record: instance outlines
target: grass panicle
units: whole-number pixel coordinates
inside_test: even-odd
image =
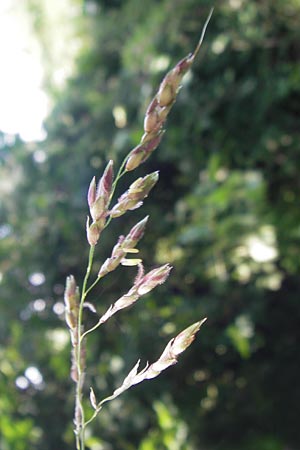
[[[158,360],[139,371],[140,359],[125,378],[121,386],[110,395],[99,401],[92,387],[90,389],[90,412],[83,407],[84,385],[86,366],[86,348],[88,335],[96,330],[117,312],[134,304],[142,297],[166,281],[172,268],[169,263],[145,272],[143,261],[135,256],[138,252],[137,245],[143,236],[148,220],[148,215],[133,227],[125,235],[121,235],[112,250],[111,255],[102,263],[94,280],[90,280],[94,261],[95,249],[99,243],[102,233],[112,220],[142,206],[144,200],[158,181],[158,171],[136,179],[111,207],[118,181],[128,172],[133,171],[149,158],[160,142],[165,131],[166,120],[177,98],[183,77],[191,67],[201,46],[206,28],[212,14],[212,9],[203,28],[200,39],[195,51],[184,58],[171,69],[163,79],[156,94],[147,108],[144,120],[144,133],[139,144],[125,157],[115,176],[113,161],[109,161],[98,183],[94,176],[88,189],[87,200],[89,211],[86,226],[89,254],[88,263],[81,289],[80,290],[73,275],[67,277],[64,297],[65,303],[65,319],[71,335],[72,355],[71,377],[75,384],[75,410],[74,419],[76,443],[76,450],[86,450],[85,433],[87,425],[91,423],[99,413],[105,403],[114,399],[133,386],[144,381],[157,377],[164,370],[177,363],[177,358],[193,341],[205,319],[196,322],[170,340]],[[85,330],[83,313],[86,307],[97,315],[97,307],[86,298],[103,277],[115,270],[120,265],[137,267],[137,274],[130,289],[112,304],[103,315],[99,315],[95,325]]]

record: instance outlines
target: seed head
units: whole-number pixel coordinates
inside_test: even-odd
[[[123,245],[123,247],[130,248],[135,248],[136,245],[139,240],[143,237],[147,222],[148,222],[149,216],[147,216],[139,222],[131,229],[129,233],[124,240]]]
[[[88,203],[89,207],[91,208],[94,203],[96,199],[96,181],[94,176],[90,184],[88,191],[88,197],[87,195]]]
[[[99,270],[98,277],[102,277],[108,273],[116,269],[118,266],[126,256],[127,253],[130,253],[130,250],[134,249],[139,241],[143,236],[148,219],[149,216],[147,216],[135,225],[129,232],[126,237],[120,235],[118,242],[114,247],[112,251],[111,257],[106,259],[106,260]]]
[[[112,209],[109,214],[113,219],[122,215],[128,210],[133,210],[139,208],[143,203],[144,198],[146,198],[151,190],[157,182],[159,177],[158,171],[157,171],[143,177],[138,178],[135,182],[131,184],[128,190],[119,198],[117,203]]]
[[[125,166],[127,171],[132,171],[145,161],[152,153],[156,149],[160,142],[164,133],[162,129],[151,134],[145,133],[142,138],[141,143],[132,150],[129,155]]]
[[[172,344],[172,353],[177,356],[185,350],[194,341],[196,333],[198,332],[201,326],[207,319],[205,317],[204,319],[200,321],[195,323],[184,330],[175,338]]]
[[[96,222],[106,216],[108,205],[110,198],[112,186],[113,176],[113,161],[109,161],[96,189],[96,182],[94,177],[92,180],[89,188],[88,195],[88,202],[90,209],[90,213],[94,222]]]
[[[143,266],[140,262],[138,269],[138,274],[134,283],[134,284],[130,290],[116,301],[113,305],[111,305],[105,313],[100,319],[100,322],[103,323],[109,319],[113,315],[118,311],[132,305],[142,296],[149,292],[157,286],[165,282],[169,274],[171,267],[167,264],[151,271],[144,276],[144,271]]]
[[[95,246],[97,243],[99,239],[100,235],[104,228],[105,224],[105,217],[100,220],[93,222],[90,226],[90,221],[88,216],[87,218],[86,226],[87,238],[88,242],[91,246]]]
[[[136,285],[137,291],[139,295],[143,295],[149,292],[157,286],[163,284],[166,280],[172,268],[169,264],[165,264],[165,265],[159,267],[149,272],[140,279]]]
[[[64,294],[65,310],[65,319],[69,328],[73,331],[77,326],[78,317],[79,303],[79,290],[76,284],[75,277],[71,275],[66,278],[66,285]]]
[[[162,137],[160,134],[169,113],[177,97],[183,77],[191,67],[199,51],[203,41],[206,29],[214,9],[212,8],[203,27],[200,39],[194,52],[189,54],[176,64],[175,67],[168,72],[163,79],[156,94],[147,108],[144,120],[144,134],[140,142],[131,152],[128,157],[125,167],[127,171],[133,170],[143,163],[157,147]],[[143,146],[147,142],[152,142],[149,148]]]

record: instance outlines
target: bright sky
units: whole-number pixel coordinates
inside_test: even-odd
[[[26,18],[20,9],[16,7],[18,0],[0,0],[0,117],[0,130],[9,134],[19,134],[22,140],[27,141],[33,141],[45,139],[45,133],[42,127],[42,123],[46,116],[48,111],[48,99],[42,88],[43,71],[41,62],[39,56],[39,49],[30,32],[29,24],[26,22]]]

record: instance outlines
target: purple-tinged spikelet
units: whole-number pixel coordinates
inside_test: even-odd
[[[142,296],[146,294],[152,290],[159,285],[163,284],[166,280],[172,268],[168,263],[151,271],[144,275],[144,270],[142,264],[138,264],[138,275],[135,280],[134,284],[130,290],[116,301],[114,304],[109,307],[105,314],[101,317],[99,322],[102,323],[106,322],[108,319],[118,311],[132,305]]]
[[[94,176],[89,186],[87,198],[90,212],[93,221],[91,225],[88,217],[86,227],[88,241],[91,246],[95,246],[99,239],[100,235],[104,228],[106,223],[107,213],[112,190],[113,178],[113,161],[109,161],[99,182],[97,188],[95,178]]]
[[[147,216],[135,225],[129,232],[126,237],[120,236],[117,243],[114,247],[111,255],[109,259],[108,257],[99,270],[98,277],[103,277],[108,273],[116,269],[125,257],[130,250],[134,249],[139,241],[143,236],[148,219],[149,216]]]
[[[159,175],[158,171],[157,171],[142,177],[138,178],[135,182],[131,184],[128,190],[119,198],[117,203],[108,214],[113,218],[119,217],[129,210],[133,210],[139,208],[143,204],[143,200],[147,197],[150,191],[158,181]]]

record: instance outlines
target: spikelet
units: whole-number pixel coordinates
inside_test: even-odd
[[[146,294],[152,290],[159,285],[163,284],[168,277],[172,268],[168,263],[155,269],[151,271],[144,275],[144,272],[142,264],[139,264],[139,270],[138,275],[135,280],[134,284],[130,290],[126,294],[121,297],[112,305],[108,309],[102,317],[100,318],[99,323],[101,324],[105,322],[113,315],[118,311],[132,305],[142,296]]]
[[[98,279],[104,276],[108,273],[116,269],[124,260],[128,252],[129,254],[132,250],[136,250],[136,246],[139,241],[143,236],[148,219],[148,215],[146,217],[135,225],[129,232],[126,237],[120,236],[117,243],[113,248],[111,256],[108,258],[106,260],[101,267],[98,274]]]
[[[106,223],[107,213],[112,190],[113,178],[113,161],[109,161],[101,178],[97,187],[95,177],[92,180],[89,187],[87,198],[91,217],[93,221],[91,225],[89,217],[88,216],[86,224],[87,240],[91,246],[95,246],[99,239],[100,235],[104,228]]]
[[[119,198],[117,203],[112,209],[109,213],[110,217],[114,218],[118,217],[122,215],[129,210],[133,210],[139,208],[143,204],[143,200],[147,197],[150,191],[158,181],[159,175],[158,170],[145,176],[139,178],[132,183],[127,191]]]
[[[76,329],[78,321],[79,299],[79,290],[76,284],[75,277],[71,275],[66,278],[66,285],[64,293],[65,311],[65,319],[68,326],[72,333]]]

